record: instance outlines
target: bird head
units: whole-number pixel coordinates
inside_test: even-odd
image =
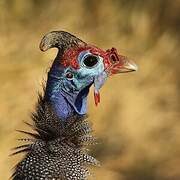
[[[85,114],[86,110],[86,101],[90,86],[94,84],[94,98],[96,106],[100,101],[100,95],[99,91],[105,82],[107,78],[112,75],[127,72],[137,71],[137,66],[125,56],[118,54],[117,50],[114,48],[105,51],[93,45],[88,44],[71,34],[67,32],[61,31],[54,31],[45,35],[42,40],[40,44],[40,48],[43,52],[51,48],[58,48],[58,52],[53,64],[48,74],[48,80],[50,85],[47,84],[47,91],[49,91],[51,98],[56,98],[56,94],[60,92],[64,96],[67,101],[74,109],[78,114]]]

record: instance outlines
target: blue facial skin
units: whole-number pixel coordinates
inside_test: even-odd
[[[85,59],[90,56],[94,56],[93,54],[92,54],[88,51],[84,51],[79,54],[78,59],[79,65],[80,63],[80,67],[79,69],[75,69],[71,67],[63,68],[56,60],[53,64],[48,74],[48,78],[45,96],[46,98],[51,104],[59,118],[63,119],[64,120],[68,118],[70,116],[75,113],[82,115],[86,114],[87,110],[87,98],[89,91],[90,86],[94,83],[95,83],[95,88],[99,89],[104,83],[106,79],[107,76],[104,70],[103,58],[99,56],[96,56],[97,62],[94,66],[90,67],[87,66],[84,62]],[[68,74],[72,75],[70,76],[66,75]],[[100,79],[99,81],[97,80]]]

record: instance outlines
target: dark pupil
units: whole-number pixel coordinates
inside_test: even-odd
[[[66,76],[68,79],[72,79],[73,78],[73,74],[71,73],[67,73]]]
[[[88,67],[92,67],[97,64],[98,60],[97,57],[93,56],[88,56],[88,57],[84,59],[84,64]]]

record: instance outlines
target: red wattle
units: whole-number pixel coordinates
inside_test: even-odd
[[[100,93],[98,92],[94,92],[94,98],[95,104],[97,107],[98,103],[100,103]]]

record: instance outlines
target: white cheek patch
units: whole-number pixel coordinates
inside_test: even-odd
[[[95,76],[103,72],[104,71],[104,67],[103,62],[99,62],[98,65],[93,68],[90,69],[86,67],[79,67],[81,68],[77,71],[83,76],[89,76],[87,75],[91,76]]]
[[[95,67],[90,68],[86,67],[83,62],[84,59],[89,56],[93,54],[88,51],[84,51],[80,53],[78,59],[79,64],[80,62],[80,69],[78,69],[78,73],[79,73],[83,76],[97,76],[98,74],[103,72],[105,68],[104,67],[103,58],[99,56],[96,56],[98,59],[97,65],[93,66]]]

